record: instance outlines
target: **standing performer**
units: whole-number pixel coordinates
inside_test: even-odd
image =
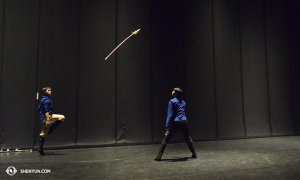
[[[51,94],[51,88],[49,87],[44,87],[46,88],[42,88],[43,94],[44,95],[40,102],[39,109],[40,114],[39,116],[41,120],[42,126],[42,131],[39,136],[40,136],[40,145],[38,151],[40,154],[41,155],[45,155],[43,148],[44,142],[47,135],[52,133],[54,129],[58,126],[65,120],[65,115],[53,114],[54,113],[52,105],[52,101],[48,98]]]
[[[160,161],[164,151],[167,144],[173,136],[178,130],[182,132],[184,138],[187,143],[189,148],[192,153],[192,158],[197,158],[197,155],[195,151],[192,138],[189,136],[189,132],[187,119],[185,115],[185,110],[186,104],[181,98],[183,93],[181,88],[174,88],[173,92],[172,90],[172,95],[173,99],[170,100],[168,106],[168,111],[166,123],[166,130],[164,140],[163,138],[157,157],[153,160]]]

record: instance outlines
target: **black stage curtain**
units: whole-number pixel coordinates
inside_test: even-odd
[[[239,1],[237,0],[228,1],[218,0],[214,0],[213,3],[214,31],[214,43],[215,65],[216,91],[217,122],[218,126],[218,138],[236,138],[245,136],[244,128],[243,113],[242,87],[241,66],[240,36],[239,17]]]
[[[107,144],[115,142],[115,129],[116,85],[116,68],[116,53],[115,53],[105,61],[105,57],[116,47],[116,1],[99,1],[95,0],[93,1],[81,1],[80,8],[80,45],[79,72],[78,95],[78,120],[76,132],[77,132],[77,145],[84,145]]]
[[[266,38],[267,48],[266,55],[267,53],[268,72],[270,107],[271,130],[273,135],[289,135],[295,133],[294,129],[293,114],[292,103],[291,76],[291,70],[289,58],[288,24],[288,10],[286,1],[282,0],[276,1],[266,0]]]
[[[183,5],[182,1],[167,0],[163,1],[157,0],[152,1],[152,44],[151,48],[152,54],[152,95],[152,107],[153,129],[153,141],[157,142],[161,141],[164,136],[167,113],[168,101],[172,98],[171,93],[174,87],[182,87],[184,92],[184,61],[183,44],[184,40],[183,35],[184,34],[183,27]],[[182,140],[181,135],[177,135],[171,140],[174,141]]]
[[[130,143],[147,142],[152,142],[151,115],[151,64],[151,1],[129,0],[121,0],[117,2],[117,44],[121,42],[130,35],[133,30],[141,29],[140,32],[132,37],[117,50],[116,73],[117,73],[116,84],[117,103],[116,110],[116,142],[121,143],[126,142]]]
[[[41,0],[40,13],[39,50],[38,56],[39,60],[38,65],[38,81],[37,92],[40,92],[39,101],[43,96],[41,88],[49,85],[52,89],[52,94],[50,98],[53,103],[54,113],[59,114],[63,114],[66,118],[64,123],[54,131],[53,135],[49,136],[44,146],[65,146],[74,145],[75,137],[75,132],[77,113],[77,94],[78,74],[79,24],[79,0]],[[40,121],[37,117],[37,140],[40,130]]]
[[[260,0],[246,1],[248,0],[241,0],[240,5],[240,13],[241,47],[242,68],[243,98],[245,125],[246,135],[251,137],[256,136],[267,136],[271,135],[270,129],[269,118],[268,80],[266,54],[265,30],[264,11],[264,2]]]
[[[3,45],[4,29],[4,6],[5,2],[4,0],[0,0],[0,149],[4,149],[2,148],[3,142],[3,138],[2,131],[3,133],[3,128],[1,124],[5,123],[3,122],[2,121],[2,89],[3,69],[3,51],[4,43]]]
[[[1,35],[2,37],[4,32],[3,42],[4,40],[3,51],[3,60],[2,75],[1,79],[2,83],[1,110],[1,135],[3,139],[2,148],[30,148],[33,144],[33,139],[36,108],[36,89],[37,67],[38,34],[39,22],[39,0],[16,0],[14,1],[5,1],[4,8],[4,13],[1,13],[2,18],[4,14],[4,26],[1,26],[2,31],[4,31]],[[3,5],[3,0],[1,4]]]
[[[184,48],[185,70],[185,74],[184,78],[185,82],[185,98],[187,105],[187,116],[192,138],[195,140],[201,140],[217,139],[216,109],[215,87],[214,64],[213,25],[212,6],[212,1],[200,1],[194,0],[192,1],[185,1],[184,8]]]
[[[300,74],[299,51],[300,45],[299,0],[233,0],[229,1],[219,0],[149,0],[145,1],[133,0],[0,0],[0,138],[1,148],[31,148],[37,142],[40,126],[37,109],[39,102],[35,99],[38,91],[40,100],[43,86],[53,87],[52,99],[55,112],[66,115],[66,120],[48,139],[44,146],[102,145],[107,144],[160,142],[164,136],[168,102],[171,98],[171,93],[174,87],[183,87],[184,99],[187,103],[187,113],[192,139],[197,140],[211,140],[300,134],[300,128]],[[105,61],[105,57],[134,30],[141,28],[140,33],[134,35]],[[184,142],[179,132],[171,142]]]
[[[300,46],[300,32],[299,34],[300,27],[300,23],[299,19],[300,15],[300,1],[294,0],[290,0],[289,3],[289,7],[288,11],[290,12],[289,15],[289,22],[288,26],[289,32],[289,43],[291,66],[292,83],[293,103],[293,108],[295,127],[296,134],[300,134],[300,82],[300,50],[299,52]]]

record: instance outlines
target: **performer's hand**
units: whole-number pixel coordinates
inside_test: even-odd
[[[168,129],[165,133],[165,135],[166,137],[169,133]]]

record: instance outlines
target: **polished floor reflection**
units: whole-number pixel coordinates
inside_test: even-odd
[[[91,148],[52,150],[44,150],[48,155],[43,156],[39,155],[37,151],[29,152],[20,152],[0,153],[0,175],[1,179],[127,179],[181,179],[185,180],[190,179],[210,179],[214,180],[219,179],[277,179],[300,179],[300,137],[296,136],[288,136],[284,137],[276,137],[234,140],[195,142],[195,148],[198,154],[198,159],[189,158],[191,155],[186,144],[168,144],[161,162],[153,161],[159,148],[159,144],[148,145],[124,146]],[[9,166],[14,166],[17,171],[15,175],[10,176],[5,172]],[[29,173],[32,170],[50,170],[52,173],[35,173]]]

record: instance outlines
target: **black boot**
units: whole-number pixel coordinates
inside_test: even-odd
[[[161,144],[158,154],[154,160],[157,161],[161,161],[161,158],[163,154],[167,144],[168,142],[164,139],[166,138],[164,138]]]
[[[63,121],[58,120],[56,121],[55,122],[50,128],[48,134],[51,134],[55,128],[59,126],[62,122]]]
[[[43,152],[43,147],[45,139],[44,137],[40,136],[39,142],[40,140],[40,145],[38,151],[40,154],[41,155],[45,155],[44,150]]]
[[[195,158],[197,158],[197,155],[195,151],[192,138],[189,138],[188,142],[187,140],[188,146],[189,148],[192,153],[192,156],[190,157]]]

